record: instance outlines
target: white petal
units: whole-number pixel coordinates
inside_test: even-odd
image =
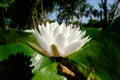
[[[80,27],[76,27],[78,28],[74,28],[73,31],[75,32],[80,31]]]
[[[41,36],[37,30],[35,29],[33,33],[36,38],[38,41],[40,45],[43,49],[47,50],[49,45],[48,45],[46,41],[45,43],[45,41]]]
[[[77,42],[76,42],[70,45],[65,48],[65,55],[64,53],[63,57],[67,56],[71,54],[83,46],[80,45],[83,44],[79,41]]]
[[[51,43],[51,38],[50,33],[47,32],[46,28],[42,26],[40,29],[40,31],[42,38],[44,38],[45,41],[49,43]]]
[[[71,30],[72,28],[72,26],[74,25],[71,24],[66,27],[69,27]]]
[[[66,25],[67,24],[63,23],[58,27],[66,27]]]
[[[32,58],[31,57],[32,65],[31,63],[30,67],[34,67],[32,71],[33,73],[39,69],[41,63],[40,62],[42,61],[40,61],[42,57],[40,54],[36,53],[35,52]]]
[[[84,38],[80,41],[84,44],[91,40],[92,39],[88,37],[90,36],[88,36]]]
[[[58,26],[60,27],[56,27],[53,33],[54,38],[56,39],[57,36],[61,33],[62,33],[63,27],[65,26]]]
[[[63,49],[67,43],[66,40],[66,36],[62,33],[58,35],[55,41],[55,44],[59,47]]]
[[[51,23],[53,27],[59,27],[59,23],[57,22],[53,22],[55,23]]]
[[[42,22],[42,27],[46,28],[45,27],[45,26]]]
[[[65,54],[63,55],[64,57],[69,55],[78,50],[84,45],[86,44],[84,43],[88,43],[86,42],[90,41],[91,38],[87,37],[81,40],[78,40],[78,41],[72,44],[71,44],[65,48]],[[89,38],[89,39],[88,40],[88,38]]]
[[[89,37],[85,37],[84,39],[84,37],[86,33],[85,31],[81,31],[80,28],[81,27],[73,28],[72,29],[72,24],[66,27],[65,23],[62,23],[60,26],[59,23],[55,22],[50,24],[50,23],[47,22],[46,24],[46,28],[44,24],[43,23],[41,27],[39,24],[39,29],[40,33],[35,29],[33,33],[39,42],[39,43],[43,49],[44,49],[50,53],[50,55],[54,56],[53,52],[51,48],[51,45],[55,45],[57,48],[59,52],[61,57],[64,56],[66,56],[73,53],[75,51],[79,49],[86,43],[91,39]]]
[[[41,25],[38,25],[38,29],[40,30],[38,30],[39,32],[42,27]]]
[[[46,29],[48,33],[49,35],[50,33],[50,25],[48,21],[46,24]]]
[[[62,33],[64,33],[66,36],[67,37],[70,35],[71,31],[71,27],[66,27],[66,25],[64,25]]]
[[[75,33],[71,33],[68,37],[68,43],[72,43],[77,41],[78,40],[80,35],[79,36],[80,32],[73,32]]]
[[[79,38],[81,39],[86,35],[86,31],[82,31],[84,32],[81,32]]]

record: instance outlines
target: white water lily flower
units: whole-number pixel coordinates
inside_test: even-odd
[[[38,41],[40,45],[40,47],[38,47],[31,43],[28,43],[34,48],[36,48],[36,50],[45,55],[51,57],[65,57],[77,51],[84,45],[89,41],[90,41],[91,38],[87,37],[89,36],[85,37],[84,37],[86,33],[87,32],[79,30],[79,26],[78,28],[72,28],[72,25],[66,26],[65,23],[63,23],[60,25],[56,22],[52,23],[48,23],[47,21],[46,25],[42,24],[43,25],[38,25],[39,30],[36,29],[36,27],[33,31],[34,36],[35,36]]]

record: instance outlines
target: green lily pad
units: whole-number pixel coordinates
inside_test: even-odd
[[[58,63],[52,63],[48,65],[39,70],[39,73],[38,71],[32,79],[33,80],[68,80],[66,78],[57,74],[57,67]]]
[[[12,54],[16,55],[18,52],[22,52],[26,55],[31,56],[35,51],[28,46],[29,45],[25,44],[20,43],[22,44],[18,43],[20,44],[14,43],[10,43],[12,44],[1,45],[0,48],[0,61],[3,61],[1,60],[6,59]]]

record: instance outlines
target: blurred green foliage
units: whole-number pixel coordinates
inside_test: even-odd
[[[84,28],[81,30],[85,30],[86,31],[86,35],[91,37],[92,38],[97,38],[98,36],[99,34],[100,36],[101,30],[100,29],[92,28]]]
[[[58,63],[56,62],[57,63],[52,63],[47,65],[39,70],[40,71],[35,74],[35,76],[31,79],[34,80],[51,80],[49,79],[54,80],[64,80],[65,77],[63,76],[58,75],[57,73],[57,69]],[[44,61],[43,60],[43,62],[44,62]]]
[[[0,29],[0,36],[1,36],[0,40],[0,44],[4,44],[13,43],[27,43],[28,41],[35,42],[36,42],[36,41],[33,35],[31,34],[33,33],[29,33],[17,30],[4,30]]]
[[[19,52],[23,52],[24,54],[25,55],[30,56],[35,52],[26,44],[24,44],[20,43],[22,44],[18,43],[10,43],[12,44],[1,45],[0,48],[0,61],[4,60],[2,59],[7,59],[11,54],[15,55]]]

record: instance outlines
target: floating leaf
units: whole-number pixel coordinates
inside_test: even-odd
[[[12,54],[16,55],[18,52],[22,52],[26,55],[31,56],[31,53],[32,55],[35,51],[28,46],[27,44],[23,44],[11,43],[12,44],[1,45],[0,48],[0,61],[3,61],[1,60],[6,59]]]
[[[58,63],[54,63],[50,64],[46,66],[39,70],[40,71],[35,74],[35,76],[31,79],[34,80],[68,80],[66,78],[57,74],[57,67]]]

